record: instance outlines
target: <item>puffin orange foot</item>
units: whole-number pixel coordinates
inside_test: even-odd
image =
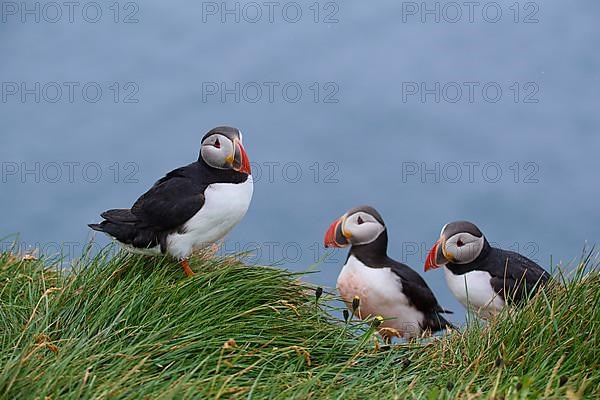
[[[189,263],[187,260],[184,260],[180,261],[180,264],[183,269],[183,270],[187,277],[193,277],[195,274],[192,270],[189,265]]]

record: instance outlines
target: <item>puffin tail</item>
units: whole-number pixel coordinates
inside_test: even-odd
[[[453,324],[446,320],[444,320],[444,328],[446,329],[450,329],[455,331],[459,331],[458,327],[457,327]]]
[[[98,224],[90,224],[88,225],[92,230],[105,233],[123,243],[131,244],[135,237],[137,232],[135,224],[138,220],[132,212],[128,209],[116,209],[107,211],[101,214],[101,217],[105,220]]]
[[[458,331],[458,328],[450,322],[440,315],[439,311],[438,313],[434,313],[431,317],[429,321],[431,332],[435,332],[449,329]]]
[[[104,228],[103,228],[102,224],[88,224],[88,228],[89,226],[92,230],[100,232],[104,232]]]
[[[109,210],[101,214],[101,217],[106,220],[113,223],[129,224],[137,222],[138,218],[134,215],[130,209],[112,209],[114,210]]]

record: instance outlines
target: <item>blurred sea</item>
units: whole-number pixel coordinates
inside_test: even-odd
[[[188,1],[128,3],[100,2],[101,17],[94,23],[96,9],[80,3],[71,16],[64,6],[60,20],[46,2],[14,3],[18,9],[4,9],[0,26],[0,76],[2,81],[0,162],[2,167],[0,236],[19,233],[23,243],[49,249],[57,243],[70,243],[71,249],[81,249],[91,235],[85,224],[98,221],[100,212],[110,208],[127,207],[167,171],[195,160],[203,133],[220,124],[240,127],[255,171],[255,196],[247,217],[226,240],[225,254],[259,246],[255,260],[302,272],[323,257],[322,240],[328,224],[352,206],[370,203],[384,215],[390,235],[389,254],[421,272],[426,254],[445,223],[459,218],[476,221],[492,243],[521,252],[545,266],[578,258],[583,247],[599,240],[600,98],[600,2],[593,0],[574,2],[521,2],[516,9],[502,3],[500,19],[483,1],[471,16],[465,7],[459,20],[446,1],[437,4],[440,20],[421,9],[421,2],[363,2],[279,3],[271,12],[263,3],[227,2],[228,14],[221,3]],[[445,307],[455,310],[454,321],[463,321],[463,309],[449,293],[440,270],[423,275]],[[346,251],[335,253],[307,279],[333,288]],[[34,9],[30,16],[20,7]]]

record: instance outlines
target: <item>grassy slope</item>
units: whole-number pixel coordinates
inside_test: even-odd
[[[315,301],[314,294],[299,282],[297,276],[278,269],[244,266],[232,260],[193,260],[193,268],[202,272],[192,279],[185,279],[175,263],[121,255],[109,261],[100,257],[83,262],[87,267],[66,278],[43,268],[42,262],[18,260],[4,253],[0,257],[0,398],[178,398],[185,397],[300,398],[492,398],[530,398],[549,397],[594,398],[600,395],[600,344],[600,271],[577,274],[568,285],[536,298],[519,312],[506,312],[485,328],[472,324],[461,333],[454,333],[444,338],[397,346],[387,351],[375,351],[373,332],[360,323],[348,325],[333,321]]]

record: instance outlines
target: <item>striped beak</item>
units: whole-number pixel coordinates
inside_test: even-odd
[[[449,261],[444,255],[443,251],[444,241],[441,237],[432,248],[428,254],[425,264],[424,269],[425,272],[432,269],[436,269],[448,263]]]
[[[341,248],[349,246],[348,236],[344,234],[342,226],[345,219],[345,215],[331,224],[325,235],[324,244],[325,248]]]
[[[233,162],[233,169],[236,171],[247,174],[247,175],[251,175],[251,168],[249,159],[241,142],[235,140],[235,154]]]

